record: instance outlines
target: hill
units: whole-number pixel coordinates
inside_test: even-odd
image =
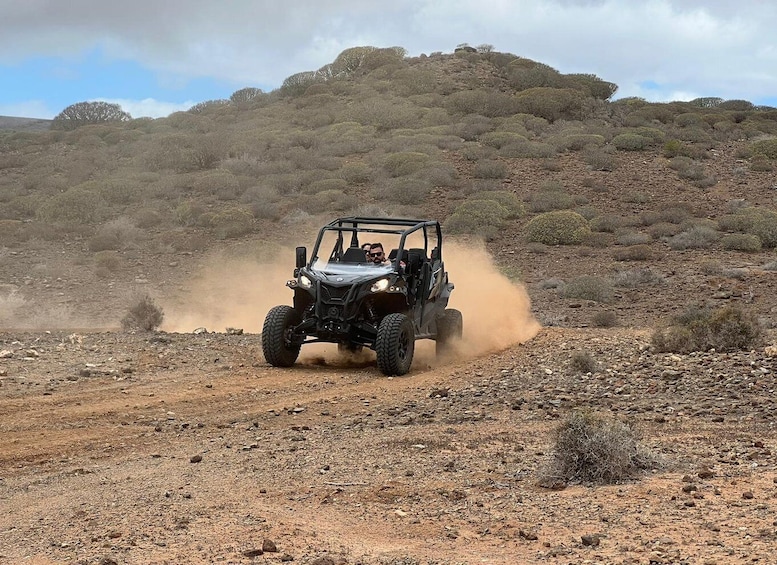
[[[25,131],[44,131],[48,130],[51,124],[51,120],[31,118],[0,116],[0,130]]]
[[[164,118],[33,131],[0,131],[0,496],[10,510],[0,514],[0,561],[45,563],[286,562],[311,564],[422,565],[545,563],[709,563],[770,561],[775,537],[773,503],[777,478],[774,349],[777,308],[776,109],[714,98],[659,104],[633,99],[610,101],[616,86],[594,75],[564,75],[542,63],[486,49],[408,58],[401,49],[352,48],[323,68],[293,75],[274,93],[248,88]],[[401,379],[380,377],[373,356],[343,357],[327,346],[306,352],[290,370],[272,368],[262,359],[259,332],[268,307],[292,301],[284,282],[292,275],[295,245],[312,245],[318,225],[342,214],[431,216],[445,222],[447,268],[456,287],[450,304],[464,313],[464,342],[454,358],[438,359],[421,345],[411,372]],[[165,312],[160,332],[118,332],[127,308],[148,294]],[[603,420],[617,434],[588,447],[560,443],[578,417]],[[608,485],[550,466],[559,454],[605,471],[624,470]]]
[[[547,65],[510,54],[466,52],[407,58],[401,49],[352,48],[320,70],[294,74],[274,93],[242,88],[228,100],[207,101],[163,119],[141,119],[40,132],[7,132],[0,135],[0,227],[6,296],[0,325],[116,325],[134,293],[148,292],[172,310],[191,310],[193,302],[179,291],[207,271],[203,265],[210,257],[233,253],[251,264],[276,258],[284,245],[308,244],[317,225],[341,214],[429,216],[445,221],[447,233],[482,240],[504,273],[526,285],[539,320],[551,325],[651,324],[691,301],[761,302],[760,314],[772,325],[772,250],[777,241],[773,207],[776,110],[709,97],[686,103],[656,104],[637,99],[608,101],[617,86],[593,75],[562,75]],[[570,219],[557,211],[568,211],[583,229],[568,241],[558,229]],[[537,216],[556,225],[538,230]],[[223,293],[238,283],[225,276]],[[213,323],[208,313],[198,325]],[[280,261],[290,266],[290,251]]]

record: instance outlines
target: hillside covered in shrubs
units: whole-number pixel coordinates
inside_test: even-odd
[[[75,242],[98,280],[121,276],[128,252],[158,256],[201,251],[219,243],[243,238],[278,239],[277,230],[347,214],[437,217],[449,234],[485,240],[507,275],[536,287],[543,309],[552,297],[569,298],[569,275],[546,266],[576,250],[564,266],[580,274],[607,275],[607,288],[641,290],[666,278],[649,268],[651,261],[666,264],[667,253],[723,252],[706,266],[708,277],[726,276],[728,265],[719,258],[760,257],[777,246],[777,214],[771,194],[777,157],[777,109],[710,97],[686,102],[652,103],[636,98],[612,100],[618,86],[592,74],[562,74],[545,64],[484,46],[409,58],[402,48],[357,47],[345,50],[330,65],[289,76],[280,88],[269,93],[247,86],[225,100],[206,101],[161,119],[133,119],[124,112],[103,112],[98,119],[65,108],[47,132],[0,130],[0,240],[6,250],[22,249],[36,242]],[[616,305],[623,291],[597,293]],[[630,274],[632,262],[639,262],[643,275]],[[560,316],[544,323],[565,323]],[[585,273],[586,262],[598,272]],[[525,264],[539,265],[529,274]]]

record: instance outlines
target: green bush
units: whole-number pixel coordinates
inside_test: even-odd
[[[636,433],[632,427],[618,420],[589,412],[574,411],[559,426],[555,433],[555,442],[551,461],[541,472],[539,482],[541,486],[556,488],[573,482],[582,482],[598,484],[615,484],[634,477],[643,471],[657,466],[659,460],[642,446]]]
[[[518,104],[514,97],[509,94],[494,90],[482,89],[474,89],[472,90],[458,90],[447,97],[447,109],[454,114],[476,114],[482,116],[491,117],[509,116],[517,112]]]
[[[760,208],[756,208],[756,213],[752,223],[747,230],[747,232],[760,238],[763,247],[770,248],[777,247],[777,212],[770,210]]]
[[[723,352],[741,350],[748,350],[761,344],[762,330],[756,316],[737,306],[726,306],[718,309],[692,307],[674,318],[668,326],[656,329],[651,337],[652,344],[658,352],[669,352],[688,353],[694,351],[707,351],[711,349]]]
[[[673,139],[666,141],[663,148],[664,152],[664,156],[671,159],[679,156],[690,157],[690,151],[686,144],[680,140],[676,139]]]
[[[523,204],[513,192],[501,190],[488,190],[473,194],[469,199],[470,201],[475,200],[489,200],[497,202],[505,208],[508,212],[507,218],[520,218],[525,214],[525,210]]]
[[[760,154],[772,160],[777,160],[777,139],[767,139],[754,142],[749,146],[753,154]]]
[[[648,243],[652,240],[651,236],[645,233],[636,231],[625,230],[619,232],[616,239],[617,243],[624,246],[634,246]]]
[[[750,234],[725,234],[720,240],[720,244],[723,249],[740,251],[753,253],[761,251],[762,243],[758,236]]]
[[[652,141],[650,138],[634,133],[622,133],[617,135],[611,140],[611,144],[619,150],[624,151],[639,151],[644,149],[651,145]]]
[[[553,141],[557,150],[562,151],[567,150],[578,151],[588,147],[602,147],[605,143],[605,139],[602,135],[594,134],[569,134],[554,139]]]
[[[546,212],[535,217],[526,225],[525,234],[528,241],[542,243],[546,245],[573,245],[580,244],[586,236],[591,233],[588,223],[583,216],[568,210]]]
[[[500,148],[499,155],[505,158],[552,158],[556,153],[555,148],[551,145],[539,142],[527,141],[529,142],[515,142],[507,144]]]
[[[43,203],[37,211],[37,216],[41,221],[58,224],[68,227],[76,227],[98,221],[102,215],[104,202],[95,192],[76,187],[54,196]]]
[[[488,199],[467,200],[456,208],[443,224],[446,232],[453,234],[471,234],[490,239],[496,236],[502,228],[505,222],[511,215],[510,210],[497,201]]]
[[[584,275],[571,280],[564,285],[561,290],[561,296],[565,298],[570,298],[594,301],[594,302],[607,303],[611,302],[613,298],[613,289],[611,283],[606,279],[596,276]]]
[[[393,177],[405,176],[413,173],[421,169],[427,164],[430,159],[428,154],[417,152],[398,152],[387,156],[383,163],[383,168]]]
[[[365,184],[371,181],[373,177],[372,169],[364,163],[353,163],[344,165],[340,171],[340,175],[348,184],[355,185]]]
[[[494,132],[487,132],[480,136],[480,142],[486,145],[499,149],[511,143],[523,143],[529,140],[524,136],[516,133],[505,131],[496,131]]]
[[[754,172],[770,172],[774,170],[774,166],[769,158],[761,154],[755,154],[750,160],[750,170]]]
[[[587,100],[585,94],[578,90],[561,88],[537,87],[521,91],[516,96],[516,112],[534,115],[545,119],[551,123],[561,119],[576,120],[582,118],[583,110]]]

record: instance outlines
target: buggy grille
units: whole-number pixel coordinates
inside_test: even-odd
[[[338,287],[323,285],[321,285],[321,298],[327,302],[331,301],[342,302],[349,292],[351,287],[350,286]]]

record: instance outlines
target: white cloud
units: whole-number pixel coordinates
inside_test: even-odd
[[[318,68],[334,59],[341,50],[355,45],[404,46],[411,54],[450,51],[460,42],[493,44],[496,49],[544,62],[563,72],[591,72],[622,87],[619,96],[645,81],[657,83],[667,97],[677,91],[699,92],[703,95],[755,99],[777,93],[777,3],[767,0],[577,0],[397,0],[388,3],[376,0],[233,0],[219,3],[208,0],[135,0],[131,5],[100,0],[27,0],[0,0],[0,21],[4,21],[0,44],[0,62],[19,61],[35,55],[76,54],[100,44],[109,57],[132,59],[160,73],[162,82],[207,76],[244,86],[277,87],[289,74]]]
[[[45,102],[38,100],[31,100],[17,103],[0,104],[0,116],[18,117],[33,116],[42,119],[52,119],[57,113],[48,108]]]

